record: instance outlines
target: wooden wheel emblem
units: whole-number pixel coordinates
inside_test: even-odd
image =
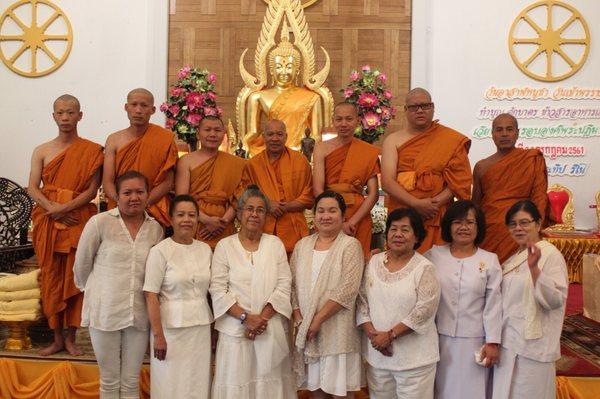
[[[320,0],[302,0],[301,3],[302,7],[305,8],[310,6]],[[267,5],[270,3],[270,0],[263,0]]]
[[[7,67],[17,74],[27,77],[40,77],[51,73],[58,69],[67,59],[72,47],[73,37],[71,24],[62,10],[54,4],[47,0],[21,0],[10,6],[0,17],[0,57]],[[47,46],[50,42],[66,42],[66,47],[59,56],[55,50]],[[8,50],[1,45],[10,42],[21,43],[17,50],[7,55]],[[11,22],[16,25],[20,31],[15,34],[4,34],[5,28]],[[61,20],[63,22],[59,34],[47,33],[50,27]],[[40,67],[39,58],[43,52],[51,62],[49,66]],[[27,57],[30,61],[28,67],[17,66],[17,61],[22,57]],[[50,16],[42,18],[38,17],[42,7],[50,10]],[[23,15],[20,10],[30,15],[30,21],[26,22],[16,13]]]
[[[588,56],[590,40],[590,35],[587,23],[581,14],[572,6],[560,1],[546,0],[548,1],[540,1],[529,6],[522,11],[512,24],[509,35],[509,48],[512,59],[522,72],[534,79],[547,82],[554,82],[566,79],[576,73],[584,64]],[[535,32],[533,37],[516,37],[516,32],[521,24],[526,24]],[[535,50],[524,57],[517,54],[519,47],[524,45],[536,45]],[[579,56],[574,59],[565,50],[569,46],[584,46]],[[533,70],[532,65],[543,53],[545,59],[540,60],[545,66],[542,71]],[[545,24],[538,24],[531,15],[539,11],[545,14]],[[569,28],[579,28],[581,32],[575,37],[562,37]],[[568,16],[559,26],[554,26],[559,12]],[[553,57],[559,57],[567,67],[559,71]]]

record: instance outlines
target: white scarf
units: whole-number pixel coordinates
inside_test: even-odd
[[[540,305],[536,301],[533,293],[534,289],[533,282],[527,261],[528,255],[528,250],[526,249],[516,254],[504,263],[503,267],[503,275],[510,273],[523,264],[525,264],[527,271],[527,277],[525,283],[523,294],[522,304],[525,314],[524,335],[525,339],[537,339],[542,337],[541,318],[541,314],[542,310]],[[555,247],[548,242],[542,240],[535,244],[541,251],[541,256],[538,262],[538,268],[542,270],[548,258],[552,252],[550,249]]]

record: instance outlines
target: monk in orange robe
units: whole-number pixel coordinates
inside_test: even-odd
[[[199,126],[197,135],[200,146],[198,150],[185,155],[178,161],[175,187],[176,195],[189,194],[195,198],[200,208],[199,223],[196,238],[210,245],[213,250],[220,239],[234,233],[235,205],[235,191],[239,186],[246,160],[218,150],[223,140],[225,132],[224,124],[220,118],[212,116],[207,116],[202,119]]]
[[[501,114],[496,117],[492,124],[492,137],[497,149],[496,153],[478,162],[474,168],[473,193],[472,200],[480,206],[486,217],[486,236],[481,247],[498,255],[500,262],[504,262],[512,254],[516,251],[518,246],[513,240],[505,223],[505,213],[515,202],[531,198],[544,218],[548,209],[547,190],[548,182],[546,165],[543,154],[537,149],[523,149],[515,147],[519,132],[518,123],[515,117],[509,114]]]
[[[311,208],[314,199],[312,192],[312,170],[305,156],[299,152],[286,147],[287,136],[286,127],[282,121],[275,119],[267,122],[263,136],[266,149],[248,161],[245,167],[238,195],[250,184],[256,184],[260,189],[270,200],[270,213],[267,217],[264,228],[265,233],[277,235],[283,242],[289,256],[298,240],[308,235],[309,231],[306,219],[303,210]]]
[[[421,88],[415,88],[407,94],[404,106],[408,127],[404,130],[390,134],[383,143],[382,170],[382,184],[386,193],[385,204],[389,212],[399,207],[413,207],[422,217],[428,234],[417,251],[423,253],[434,245],[442,244],[440,223],[449,203],[455,198],[462,199],[470,199],[472,176],[468,155],[471,142],[467,137],[433,120],[434,106],[429,93]]]
[[[148,180],[150,188],[147,212],[165,227],[170,225],[168,211],[168,202],[167,194],[173,189],[174,175],[174,169],[178,156],[173,133],[168,130],[149,122],[151,116],[156,110],[152,93],[145,89],[134,89],[128,95],[125,107],[130,123],[128,128],[109,135],[106,142],[103,182],[103,187],[108,200],[108,209],[116,208],[117,196],[115,181],[118,176],[130,170],[135,170],[143,174]]]
[[[54,332],[54,342],[48,347],[39,353],[45,357],[65,349],[75,357],[83,352],[75,344],[76,329],[80,326],[83,294],[74,285],[73,266],[77,247],[84,225],[97,211],[96,206],[89,202],[96,196],[100,182],[103,159],[103,147],[78,136],[77,125],[82,117],[79,101],[71,95],[63,95],[54,102],[53,117],[59,128],[58,137],[37,147],[34,151],[32,157],[28,191],[36,203],[32,213],[33,228],[33,243],[40,267],[40,281],[42,308],[50,327]],[[63,337],[63,328],[67,328],[67,335]]]
[[[359,123],[358,111],[353,104],[341,103],[335,107],[333,118],[333,126],[337,133],[337,138],[316,144],[314,154],[313,189],[316,197],[325,190],[336,191],[342,195],[347,206],[343,228],[344,233],[356,237],[361,243],[365,256],[369,255],[371,247],[372,225],[371,211],[378,199],[378,193],[379,185],[377,175],[380,171],[379,154],[379,148],[353,137],[355,130]],[[363,194],[365,185],[367,189],[367,196]]]

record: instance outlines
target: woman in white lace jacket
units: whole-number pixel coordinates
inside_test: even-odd
[[[355,317],[355,305],[364,266],[363,252],[359,240],[342,233],[342,227],[345,204],[341,194],[327,190],[315,198],[315,224],[317,233],[302,239],[296,244],[291,261],[293,278],[292,289],[292,299],[293,315],[297,330],[295,342],[294,366],[298,387],[311,390],[311,398],[324,398],[326,394],[331,394],[335,398],[353,397],[353,391],[359,391],[363,381],[360,354],[360,337],[354,323]]]
[[[363,355],[367,363],[367,378],[371,398],[408,398],[421,399],[433,398],[436,363],[439,359],[437,330],[434,321],[440,295],[440,289],[432,263],[415,251],[426,235],[422,220],[415,210],[408,208],[391,211],[386,223],[387,251],[373,256],[365,270],[358,301],[357,324],[363,331]]]

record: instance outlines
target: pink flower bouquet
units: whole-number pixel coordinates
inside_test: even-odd
[[[194,146],[197,140],[196,135],[200,121],[206,116],[222,116],[222,109],[216,105],[216,97],[214,85],[217,79],[216,75],[206,70],[199,70],[186,65],[177,74],[178,79],[174,86],[170,88],[168,100],[160,106],[160,110],[166,115],[166,127],[170,129],[177,134],[179,138]]]
[[[377,141],[380,136],[384,134],[385,128],[391,120],[395,117],[396,110],[391,103],[393,96],[391,92],[386,88],[387,76],[378,70],[365,64],[359,71],[355,70],[350,73],[348,85],[341,91],[346,101],[357,106],[361,123],[355,132],[355,136],[362,140],[371,143]]]

